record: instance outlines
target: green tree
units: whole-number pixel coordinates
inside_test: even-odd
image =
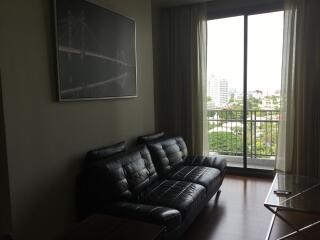
[[[243,151],[243,145],[242,136],[240,135],[235,134],[231,132],[211,132],[213,133],[209,133],[208,138],[209,136],[209,149],[219,153],[219,154],[232,155],[241,155]]]
[[[266,121],[277,119],[276,113],[270,113],[270,111],[263,111],[263,101],[267,101],[271,102],[273,106],[273,110],[279,110],[280,106],[280,97],[275,95],[270,96],[265,96],[262,98],[256,98],[253,96],[248,96],[247,103],[248,109],[249,111],[248,116],[253,121],[248,121],[247,128],[247,144],[248,154],[256,154],[257,157],[263,157],[274,156],[276,151],[278,128],[278,122],[268,122]],[[231,155],[243,155],[243,128],[233,125],[232,132],[227,132],[231,129],[224,131],[220,131],[223,124],[237,121],[242,122],[243,118],[243,100],[235,98],[232,95],[229,99],[227,108],[219,110],[212,110],[208,111],[208,117],[220,120],[218,121],[212,120],[209,124],[209,130],[217,130],[209,133],[209,146],[210,150],[217,152],[220,154]],[[254,119],[259,119],[259,122],[255,122]]]

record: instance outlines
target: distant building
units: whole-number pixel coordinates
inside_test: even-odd
[[[225,107],[228,103],[229,94],[228,87],[228,80],[226,79],[221,79],[217,78],[214,75],[208,76],[207,87],[207,95],[212,100],[207,103],[208,109],[213,109]]]
[[[217,107],[224,107],[227,105],[228,101],[228,80],[226,79],[216,79],[218,78],[214,79],[214,86],[213,90],[214,94],[213,98],[215,103]]]

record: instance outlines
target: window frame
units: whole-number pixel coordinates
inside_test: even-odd
[[[250,2],[249,0],[243,1],[241,2],[239,1],[233,4],[232,1],[225,1],[223,2],[219,1],[215,1],[207,4],[207,20],[213,20],[221,18],[234,17],[239,16],[259,14],[278,11],[284,11],[284,0],[264,0],[259,3]]]
[[[231,4],[232,0],[223,2],[219,1],[215,1],[207,4],[207,21],[220,19],[223,18],[242,16],[244,17],[244,46],[243,77],[243,127],[243,168],[232,167],[228,167],[227,170],[231,173],[243,174],[247,175],[268,176],[273,177],[274,173],[272,170],[248,168],[247,159],[247,116],[247,88],[248,56],[248,16],[259,14],[269,13],[274,12],[280,11],[284,11],[284,0],[274,0],[272,1],[268,0],[264,0],[259,3],[255,3],[252,1],[247,0],[241,3],[237,2],[235,4]]]

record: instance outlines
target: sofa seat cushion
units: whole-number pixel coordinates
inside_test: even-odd
[[[169,231],[181,225],[181,214],[178,210],[170,208],[159,206],[149,205],[137,203],[129,202],[115,202],[107,205],[105,209],[104,208],[104,213],[122,217],[142,221],[149,222],[160,225],[165,226],[167,231]]]
[[[188,216],[192,216],[206,199],[206,189],[201,185],[189,182],[181,181],[167,180],[163,180],[147,188],[141,196],[141,202],[147,204],[167,207],[179,210],[181,214],[183,219],[188,218]]]
[[[205,187],[208,192],[210,189],[218,184],[220,180],[220,170],[219,170],[215,168],[196,166],[181,166],[181,167],[170,173],[166,178],[174,180],[184,181],[196,183],[201,185]]]
[[[216,168],[220,170],[222,173],[225,169],[227,164],[225,158],[221,156],[214,156],[210,157],[200,156],[188,156],[185,160],[184,165],[195,166],[202,166]]]

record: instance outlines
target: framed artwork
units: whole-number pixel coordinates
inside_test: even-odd
[[[58,93],[60,101],[70,101],[121,98],[137,97],[136,43],[136,30],[135,21],[130,18],[83,0],[54,0],[54,11],[58,85]]]

